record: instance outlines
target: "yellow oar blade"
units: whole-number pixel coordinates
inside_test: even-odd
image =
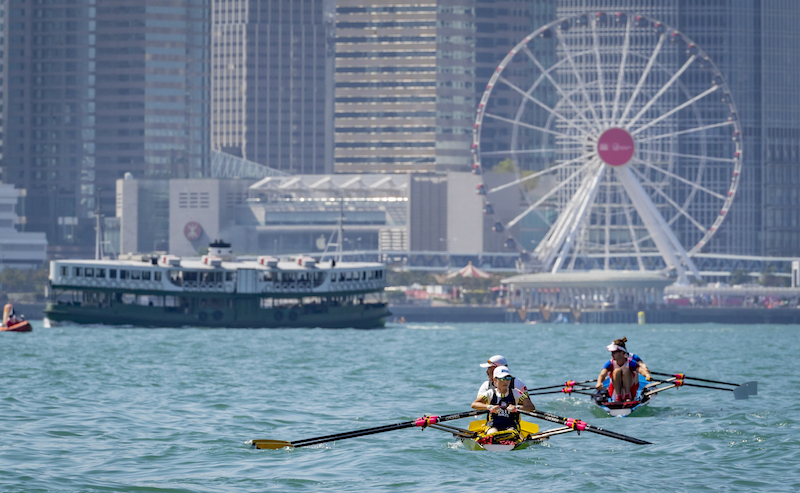
[[[484,431],[484,427],[487,421],[483,420],[476,420],[469,423],[469,430],[475,432],[480,432]]]
[[[288,447],[292,447],[291,442],[286,441],[263,439],[254,439],[245,443],[253,447],[259,449],[279,449]]]
[[[535,424],[521,420],[520,421],[520,430],[524,438],[528,435],[534,435],[539,433],[539,426]]]

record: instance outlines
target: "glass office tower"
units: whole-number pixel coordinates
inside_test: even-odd
[[[209,174],[210,34],[210,0],[21,0],[8,7],[8,88],[10,104],[6,109],[7,121],[13,122],[14,145],[2,156],[5,180],[29,191],[26,202],[27,230],[47,232],[52,255],[76,255],[91,251],[95,240],[94,215],[99,195],[101,213],[113,217],[115,181],[127,172],[142,178],[199,177]]]
[[[215,149],[291,173],[308,174],[328,173],[332,171],[333,0],[213,0],[213,65],[212,144]]]
[[[470,146],[477,101],[494,69],[513,44],[533,28],[534,14],[544,10],[541,5],[554,5],[554,1],[538,2],[515,0],[432,1],[404,4],[383,0],[338,0],[336,15],[336,68],[335,111],[336,135],[335,166],[336,172],[423,172],[471,169]],[[507,135],[497,134],[498,139],[508,139]]]

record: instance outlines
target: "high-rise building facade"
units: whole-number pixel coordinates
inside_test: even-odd
[[[339,0],[336,11],[335,168],[337,172],[405,172],[442,170],[468,166],[469,139],[474,101],[474,9],[470,2],[429,1],[403,5],[389,0]]]
[[[95,238],[94,217],[99,194],[101,214],[113,216],[115,181],[127,171],[140,178],[199,177],[209,174],[210,34],[210,0],[58,0],[54,1],[22,0],[8,6],[8,90],[10,105],[6,105],[7,130],[15,143],[3,155],[4,179],[27,190],[26,230],[47,232],[52,254],[73,255],[90,251]]]
[[[755,194],[763,205],[762,210],[754,213],[763,233],[760,241],[765,255],[797,257],[800,243],[800,85],[800,34],[797,30],[797,24],[800,20],[800,3],[789,0],[753,2],[755,7],[741,13],[732,29],[760,30],[759,43],[746,44],[740,42],[739,47],[747,53],[755,52],[755,57],[749,56],[757,70],[743,80],[737,80],[743,91],[748,85],[756,83],[762,88],[752,106],[760,110],[761,126],[745,130],[753,133],[752,140],[759,140],[762,147],[751,150],[750,156],[763,159]]]
[[[339,0],[336,13],[336,68],[335,113],[336,135],[335,166],[336,172],[426,172],[470,169],[471,163],[471,138],[478,99],[497,65],[517,40],[532,30],[537,22],[553,18],[555,1],[533,2],[522,0],[431,0],[410,4],[401,4],[387,0]],[[499,144],[511,137],[498,128],[494,136]]]
[[[333,61],[333,0],[213,0],[213,61],[212,148],[284,171],[302,174],[328,173],[332,170],[333,129],[332,118]]]
[[[8,94],[7,86],[8,78],[7,73],[8,65],[7,61],[8,47],[8,37],[6,21],[8,17],[8,2],[5,0],[0,0],[0,99],[0,181],[4,181],[4,172],[2,164],[6,138],[6,110],[8,102],[7,96]]]

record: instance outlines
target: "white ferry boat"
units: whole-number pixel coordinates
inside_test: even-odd
[[[208,254],[198,259],[186,259],[171,255],[139,256],[125,260],[51,260],[46,315],[49,322],[167,327],[275,328],[282,327],[367,328],[382,327],[390,314],[384,295],[386,267],[383,263],[329,261],[318,263],[314,258],[302,256],[285,259],[263,256],[247,261],[238,261],[233,257],[230,244],[218,240],[210,245]]]

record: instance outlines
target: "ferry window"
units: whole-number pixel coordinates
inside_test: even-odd
[[[225,273],[226,281],[233,281],[233,273],[231,272],[227,272]],[[271,279],[271,273],[269,273],[270,277]]]
[[[79,277],[83,276],[82,275],[82,268],[80,267],[74,267],[74,276]]]
[[[120,275],[120,279],[127,279],[129,278],[129,274],[127,270],[123,270],[121,269],[119,273]]]
[[[339,280],[341,281],[345,281],[345,274],[343,271],[341,274],[340,272]]]
[[[134,304],[136,301],[136,296],[135,294],[127,293],[123,293],[121,298],[121,302],[124,304]]]
[[[337,281],[337,277],[335,272],[334,271],[330,277],[332,283],[335,283]]]
[[[100,278],[105,278],[105,269],[102,269],[98,268],[96,269],[95,270],[95,277]]]
[[[367,271],[363,271],[362,274],[361,280],[362,278],[362,280],[366,280],[367,278]]]
[[[169,278],[171,283],[177,286],[181,286],[182,282],[182,274],[181,276],[182,271],[174,270],[170,270],[169,273]]]
[[[151,277],[151,275],[150,271],[143,271],[142,274],[142,280],[147,280],[149,281]]]
[[[114,279],[117,277],[117,270],[115,269],[109,269],[109,278]]]
[[[154,275],[154,280],[157,281],[161,281],[162,275],[161,277],[161,272],[155,272]]]
[[[183,273],[183,280],[187,282],[196,282],[198,279],[198,272],[186,271],[184,272]]]
[[[133,270],[131,271],[130,272],[130,277],[132,280],[136,280],[140,279],[140,276],[141,272],[137,270]]]
[[[64,266],[62,266],[61,269],[61,276],[68,276],[68,267]]]
[[[94,268],[85,268],[85,277],[94,277]]]

